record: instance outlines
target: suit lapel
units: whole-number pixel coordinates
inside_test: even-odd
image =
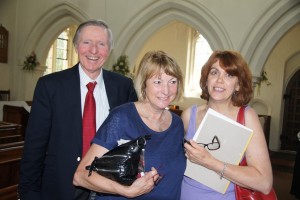
[[[110,80],[110,74],[104,69],[102,69],[103,74],[103,78],[105,86],[107,96],[110,108],[110,110],[116,106],[116,104],[115,97],[117,96],[114,82]]]
[[[70,75],[66,77],[65,86],[67,91],[69,91],[67,96],[66,97],[67,106],[71,116],[74,116],[70,119],[74,120],[72,122],[68,122],[72,124],[72,129],[70,135],[72,134],[72,137],[76,137],[73,139],[76,140],[77,144],[76,146],[78,146],[81,153],[82,145],[82,116],[81,109],[82,111],[81,104],[81,98],[80,85],[79,68],[78,70],[79,65],[78,64],[74,66],[74,67],[70,69]]]

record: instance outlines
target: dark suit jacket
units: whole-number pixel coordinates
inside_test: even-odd
[[[40,78],[36,86],[25,138],[24,152],[22,157],[20,173],[19,193],[22,200],[33,200],[37,199],[42,200],[67,200],[74,199],[74,194],[75,188],[72,183],[74,173],[81,159],[82,153],[82,121],[81,104],[80,81],[78,64],[72,68],[45,76]],[[109,71],[103,70],[103,76],[109,103],[111,109],[124,103],[138,100],[131,79]]]

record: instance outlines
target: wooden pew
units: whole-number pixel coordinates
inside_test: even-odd
[[[24,140],[22,132],[22,126],[18,124],[14,124],[6,122],[0,122],[0,144],[2,144],[16,142]]]
[[[10,101],[10,90],[0,90],[0,101]]]
[[[24,143],[24,141],[18,141],[20,142],[16,142],[4,144],[2,144],[0,146],[0,195],[1,199],[6,200],[17,200],[18,198],[17,188],[19,180],[20,163],[22,155]]]
[[[22,139],[23,141],[25,137],[25,131],[26,129],[29,116],[29,112],[23,107],[8,105],[4,105],[3,108],[3,121],[22,125],[21,129]],[[28,102],[27,103],[28,105]]]

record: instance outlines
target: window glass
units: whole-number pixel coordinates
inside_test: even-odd
[[[199,85],[201,74],[201,70],[204,64],[205,64],[212,52],[212,50],[208,42],[204,37],[204,36],[200,34],[197,31],[197,35],[191,40],[192,45],[191,56],[190,54],[191,63],[190,67],[191,66],[189,70],[187,70],[187,77],[186,86],[187,86],[185,90],[186,92],[185,96],[190,97],[200,97],[201,91],[200,85]]]
[[[49,50],[48,55],[46,62],[47,70],[46,68],[45,74],[48,74],[54,72],[63,70],[68,68],[72,66],[77,62],[77,58],[75,59],[71,59],[73,58],[73,54],[75,54],[75,51],[73,47],[72,42],[70,38],[73,38],[74,33],[76,29],[76,26],[70,26],[70,27],[61,32],[59,36],[56,39],[51,46]]]

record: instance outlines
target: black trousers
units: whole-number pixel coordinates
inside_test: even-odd
[[[294,166],[293,178],[292,182],[291,189],[290,193],[296,197],[298,198],[296,199],[300,199],[300,143],[299,141],[298,146],[297,153]]]
[[[90,193],[91,193],[90,191],[84,188],[78,187],[77,187],[75,191],[74,200],[89,200]]]

